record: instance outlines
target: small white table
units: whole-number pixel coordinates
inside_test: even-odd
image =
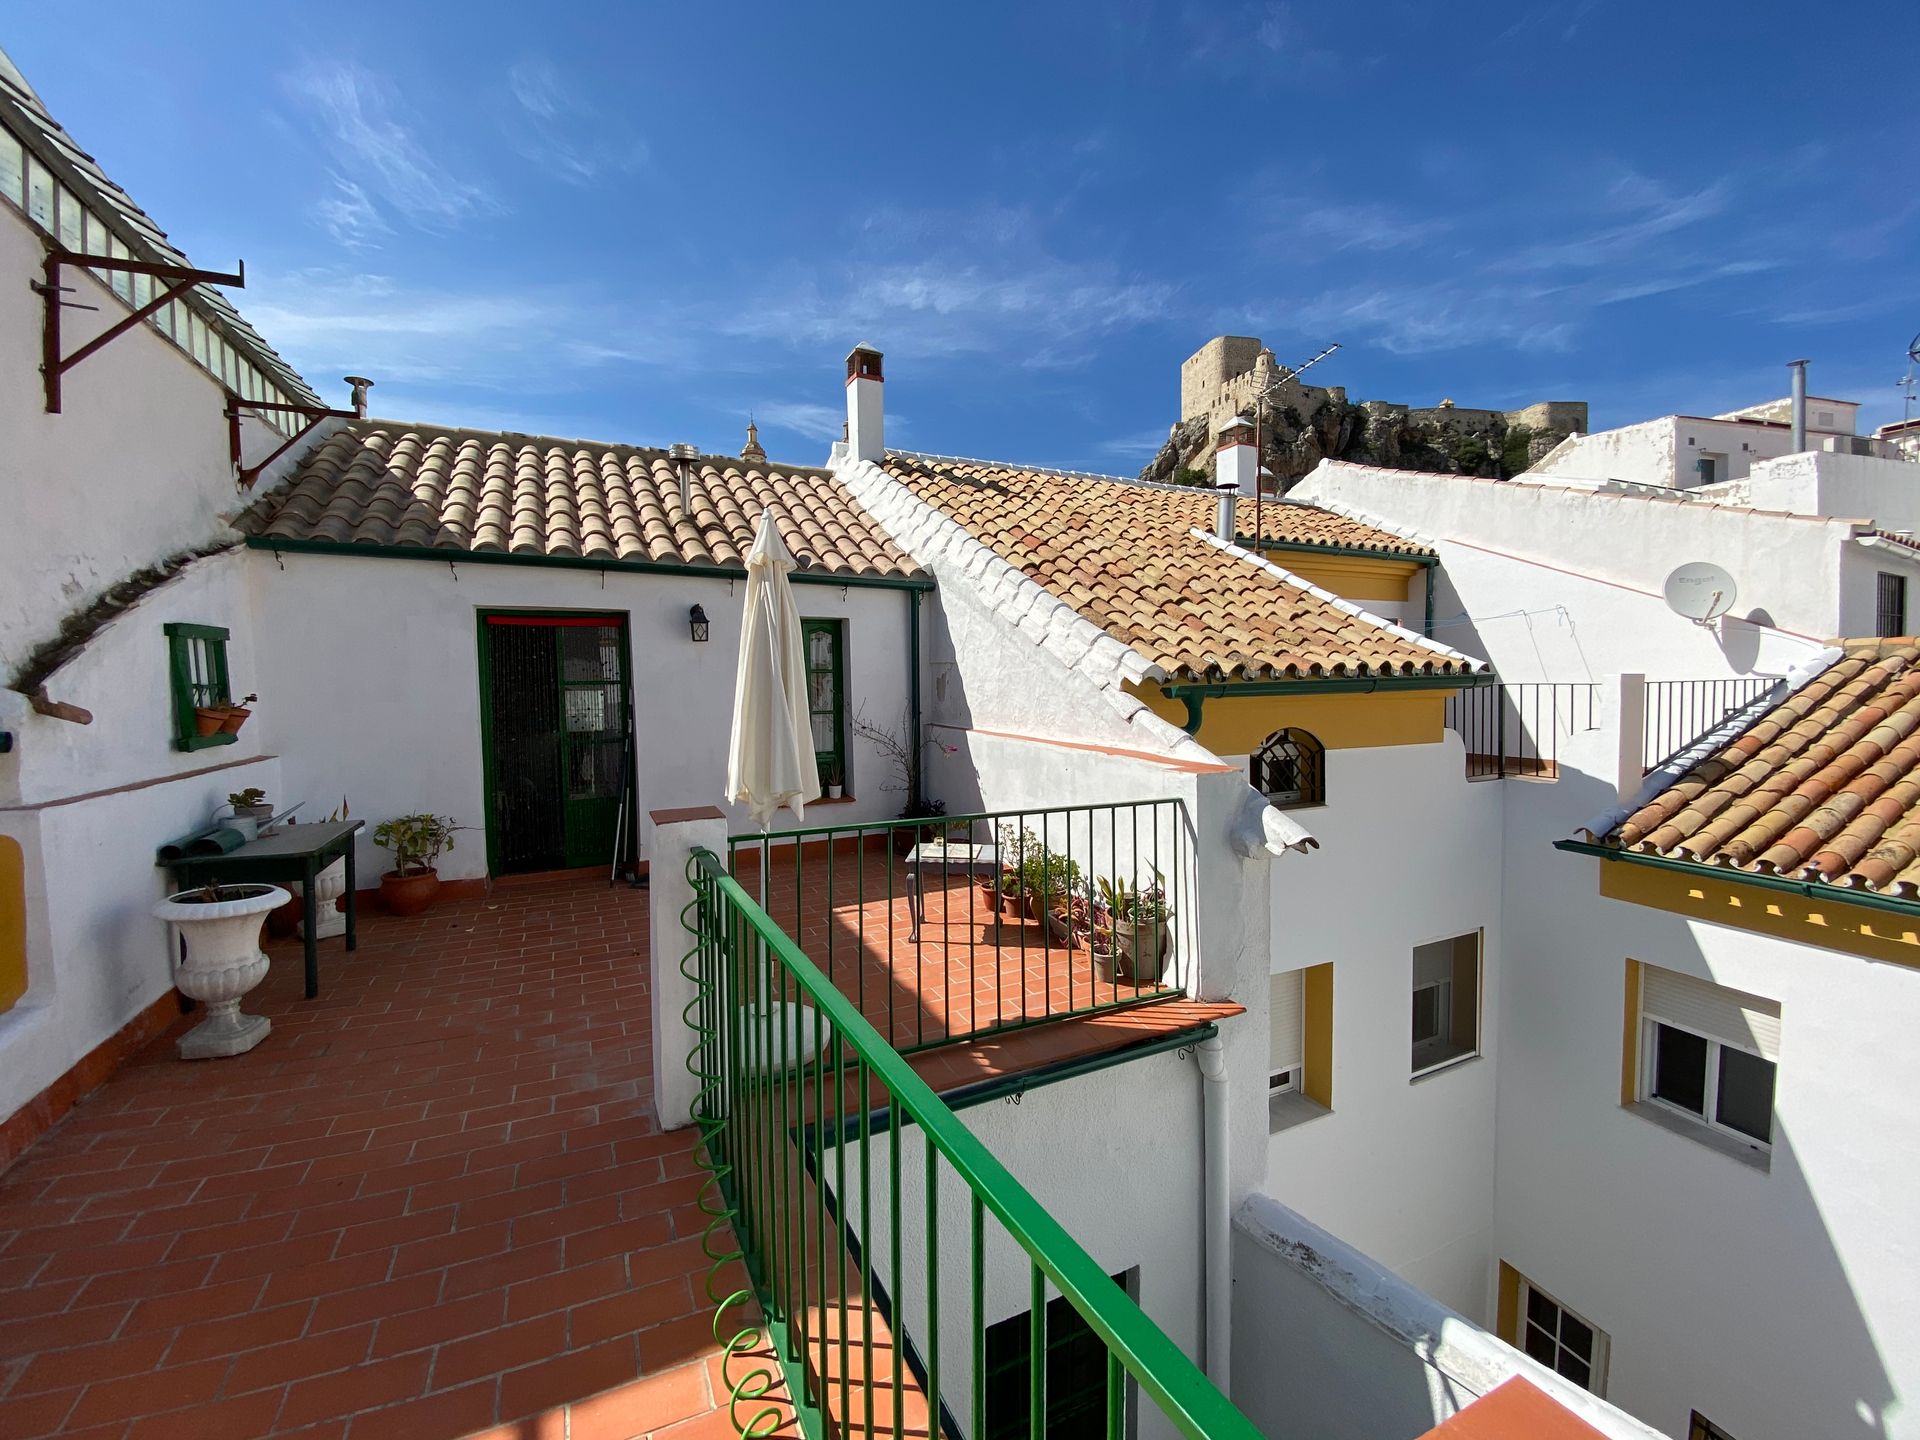
[[[981,843],[934,841],[917,844],[905,857],[906,885],[910,911],[909,940],[918,941],[920,929],[924,921],[924,896],[922,872],[932,872],[943,881],[952,876],[1000,875],[1001,867],[998,843]]]

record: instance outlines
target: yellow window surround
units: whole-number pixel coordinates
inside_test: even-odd
[[[6,1013],[24,994],[27,987],[26,951],[25,869],[23,849],[19,841],[11,836],[0,836],[0,1013]]]

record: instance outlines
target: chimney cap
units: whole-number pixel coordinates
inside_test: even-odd
[[[848,382],[857,379],[868,379],[876,381],[883,381],[882,367],[883,353],[875,347],[863,343],[854,347],[845,358]]]
[[[864,352],[876,355],[883,355],[877,346],[865,342],[855,343],[849,353],[849,357],[854,354]]]
[[[691,443],[679,442],[672,444],[669,448],[669,457],[675,460],[691,460],[699,458],[699,448]]]
[[[353,386],[364,386],[371,387],[376,382],[369,378],[353,375],[343,376],[343,382]]]

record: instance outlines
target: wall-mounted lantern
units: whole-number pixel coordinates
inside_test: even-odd
[[[697,643],[706,643],[710,637],[710,622],[702,606],[695,603],[690,609],[689,616],[692,642]]]

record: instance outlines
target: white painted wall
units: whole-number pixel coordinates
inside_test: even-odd
[[[1655,1432],[1547,1370],[1325,1230],[1265,1195],[1250,1199],[1235,1218],[1235,1401],[1264,1433],[1330,1440],[1412,1440],[1512,1378],[1523,1378],[1611,1440],[1650,1440]]]
[[[256,785],[281,795],[279,762],[263,745],[272,698],[267,696],[235,744],[192,752],[173,751],[165,622],[183,621],[228,626],[230,674],[243,694],[260,671],[245,599],[244,557],[230,553],[194,564],[116,619],[52,678],[58,696],[93,711],[94,723],[83,726],[38,715],[14,692],[0,692],[0,727],[15,732],[15,752],[0,758],[0,831],[20,840],[27,862],[28,992],[0,1021],[0,1116],[11,1115],[171,987],[165,927],[147,912],[167,888],[154,860],[157,846],[205,823],[233,790]]]
[[[1752,422],[1674,415],[1572,438],[1558,446],[1526,474],[1528,478],[1555,477],[1592,480],[1620,480],[1679,489],[1742,479],[1755,462],[1788,453],[1792,439],[1787,427]],[[1711,483],[1696,468],[1699,457],[1710,454],[1718,459]]]
[[[1273,1134],[1267,1149],[1265,1192],[1319,1222],[1457,1310],[1479,1317],[1490,1305],[1494,1139],[1493,1108],[1503,950],[1501,930],[1501,797],[1499,784],[1469,784],[1464,777],[1464,746],[1450,730],[1440,744],[1327,751],[1327,805],[1294,812],[1321,841],[1318,851],[1271,866],[1273,972],[1333,962],[1333,1110]],[[1414,946],[1484,928],[1482,1057],[1411,1081],[1411,955]]]
[[[1435,639],[1491,658],[1507,680],[1583,680],[1634,669],[1652,676],[1695,677],[1775,668],[1780,641],[1742,620],[1798,634],[1810,642],[1838,634],[1841,557],[1854,532],[1847,521],[1775,514],[1654,497],[1418,473],[1324,461],[1293,492],[1307,499],[1327,500],[1435,541],[1443,559],[1435,603]],[[1665,579],[1679,564],[1710,560],[1729,570],[1740,590],[1732,616],[1709,630],[1673,618],[1661,597]]]
[[[0,206],[0,437],[0,495],[5,497],[8,523],[0,527],[0,683],[11,677],[35,646],[53,637],[63,617],[83,607],[133,571],[181,551],[203,547],[229,534],[224,518],[245,504],[234,482],[222,394],[216,381],[147,325],[137,326],[65,375],[63,414],[46,414],[40,369],[42,301],[28,283],[42,279],[43,246],[34,229],[11,206]],[[63,350],[69,354],[127,313],[128,307],[83,269],[61,272],[74,291],[68,299],[98,309],[63,312]],[[245,420],[249,456],[270,450],[267,427]]]
[[[1846,517],[1872,522],[1876,528],[1896,531],[1920,529],[1920,466],[1910,460],[1814,451],[1778,458],[1754,466],[1745,488],[1746,501],[1757,508],[1785,510],[1800,514]]]
[[[325,814],[346,794],[354,814],[369,820],[357,860],[369,883],[392,863],[369,839],[373,824],[392,815],[432,809],[473,828],[439,866],[444,879],[480,877],[487,867],[476,616],[485,608],[623,612],[629,619],[640,811],[719,803],[744,830],[745,815],[722,801],[745,581],[607,571],[588,571],[530,566],[248,552],[250,578],[261,634],[277,638],[263,656],[266,736],[284,755],[287,793]],[[883,725],[901,725],[908,698],[908,596],[896,590],[799,584],[792,587],[802,615],[846,622],[848,709]],[[887,768],[868,742],[851,742],[848,783],[856,802],[808,808],[809,823],[886,819],[898,814],[906,797],[885,791]],[[692,643],[686,614],[697,601],[710,617],[711,640]]]
[[[1605,776],[1576,772],[1554,787],[1509,787],[1507,944],[1511,962],[1504,980],[1497,1225],[1501,1258],[1611,1334],[1610,1399],[1671,1435],[1682,1435],[1692,1407],[1739,1435],[1913,1436],[1920,1383],[1920,1248],[1911,1221],[1917,1170],[1908,1135],[1920,1064],[1910,1038],[1920,1026],[1920,978],[1911,970],[1708,925],[1597,896],[1599,862],[1549,848],[1611,799]],[[1773,1162],[1766,1174],[1619,1107],[1625,961],[1629,957],[1778,1000],[1783,1022]]]
[[[996,1100],[957,1112],[960,1119],[1110,1276],[1138,1268],[1139,1305],[1197,1365],[1202,1361],[1202,1083],[1195,1063],[1176,1051],[1026,1091],[1018,1101]],[[890,1272],[891,1233],[885,1204],[891,1137],[877,1137],[871,1146],[874,1205],[871,1229],[876,1274],[923,1360],[929,1345],[923,1136],[917,1127],[908,1129],[900,1145],[902,1274]],[[971,1325],[967,1189],[943,1160],[938,1169],[940,1357],[945,1402],[968,1433],[979,1433],[970,1413]],[[1030,1310],[1028,1258],[989,1213],[987,1218],[986,1291],[988,1325]],[[1138,1408],[1142,1440],[1177,1433],[1144,1396]],[[848,1211],[860,1216],[856,1147],[849,1155]]]

